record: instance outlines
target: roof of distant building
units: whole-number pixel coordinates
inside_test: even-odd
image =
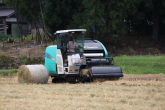
[[[9,17],[13,15],[14,13],[14,9],[0,9],[0,17]]]

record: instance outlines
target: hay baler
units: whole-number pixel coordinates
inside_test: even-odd
[[[108,52],[103,44],[97,40],[94,40],[85,38],[86,30],[87,29],[72,29],[68,30],[62,30],[56,31],[55,36],[56,34],[57,40],[57,45],[53,45],[46,47],[45,56],[44,54],[45,60],[44,66],[42,65],[33,65],[21,66],[18,71],[18,78],[19,82],[24,82],[24,83],[28,82],[37,83],[47,83],[48,79],[48,75],[52,77],[52,82],[56,82],[60,80],[74,81],[83,82],[89,82],[93,80],[93,79],[102,78],[118,78],[123,77],[123,73],[121,68],[112,64],[113,58],[109,58]],[[69,52],[68,49],[68,42],[69,42],[73,36],[78,46],[76,48],[75,47],[73,52]],[[28,76],[28,81],[27,79]]]
[[[121,68],[117,66],[113,66],[112,62],[113,58],[109,58],[108,53],[105,47],[102,43],[97,40],[94,40],[85,38],[86,29],[72,29],[70,30],[64,30],[56,31],[55,35],[57,36],[57,45],[52,45],[47,47],[45,53],[45,66],[47,69],[50,76],[53,77],[53,81],[55,81],[59,79],[60,78],[76,80],[81,81],[90,81],[95,78],[110,78],[114,77],[116,78],[123,77],[122,69]],[[74,37],[79,47],[75,48],[73,52],[68,52],[68,42],[70,41],[71,37]]]

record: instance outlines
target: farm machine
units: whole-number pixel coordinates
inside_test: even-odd
[[[103,79],[112,78],[119,79],[117,78],[123,77],[123,73],[121,68],[113,65],[113,58],[110,58],[107,51],[105,47],[101,42],[97,40],[93,40],[89,38],[85,38],[86,30],[87,29],[70,29],[68,30],[61,30],[57,31],[54,33],[57,39],[57,45],[51,45],[47,47],[46,48],[44,58],[45,56],[45,60],[44,65],[40,66],[38,65],[41,69],[35,70],[36,69],[31,69],[32,67],[35,68],[35,65],[33,66],[28,67],[31,72],[32,76],[34,76],[33,80],[34,79],[36,79],[34,74],[38,73],[39,75],[40,77],[42,72],[39,72],[39,70],[43,69],[43,70],[48,72],[48,75],[52,77],[52,82],[57,82],[62,80],[69,81],[86,82],[90,82],[98,78],[98,79],[103,78]],[[75,48],[69,47],[69,42],[73,42],[73,38],[76,43],[77,44],[74,44]],[[73,51],[69,51],[70,48]]]
[[[89,82],[96,78],[116,78],[123,77],[122,69],[121,68],[117,66],[113,66],[113,58],[109,58],[108,52],[103,44],[97,40],[93,40],[89,38],[85,38],[86,30],[87,29],[72,29],[68,30],[62,30],[56,31],[55,35],[57,36],[57,45],[52,45],[47,47],[45,53],[45,67],[47,68],[49,75],[53,78],[52,81],[56,83],[56,80],[61,79],[75,80],[83,82],[89,81]],[[78,46],[71,52],[68,51],[68,42],[74,38]]]

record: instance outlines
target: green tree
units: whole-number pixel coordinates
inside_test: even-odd
[[[89,29],[87,30],[93,34],[89,34],[92,35],[98,38],[102,39],[102,37],[107,37],[112,38],[113,36],[113,34],[118,34],[116,35],[122,36],[126,33],[129,27],[124,22],[125,19],[128,18],[129,15],[131,15],[137,11],[135,5],[139,3],[139,1],[134,1],[122,0],[118,1],[114,0],[93,0],[91,1],[87,0],[83,0],[81,5],[79,6],[82,7],[78,9],[81,11],[77,13],[73,16],[73,20],[74,19],[72,24],[75,24],[80,26],[78,27],[83,27],[87,29]]]
[[[164,33],[165,35],[164,30],[162,30],[164,22],[163,22],[165,18],[164,10],[165,8],[165,0],[137,0],[140,2],[134,6],[137,8],[137,11],[133,14],[129,16],[131,18],[133,29],[134,27],[134,31],[144,36],[145,34],[150,35],[154,43],[159,43],[158,37],[160,33],[161,34]]]
[[[158,42],[158,36],[161,29],[159,23],[163,23],[165,15],[164,14],[165,0],[122,0],[76,0],[34,0],[36,1],[28,0],[30,1],[24,0],[6,0],[12,7],[15,3],[16,9],[23,17],[25,17],[30,24],[36,25],[40,24],[44,30],[45,34],[49,32],[52,34],[57,30],[72,28],[86,28],[88,33],[89,37],[94,37],[97,39],[107,38],[112,41],[114,34],[120,35],[121,40],[131,27],[135,32],[142,33],[143,36],[147,33],[148,27],[147,21],[153,21],[152,29],[150,34],[155,42]],[[53,40],[53,37],[48,37]]]
[[[76,10],[78,6],[79,8],[79,5],[75,4],[79,1],[73,0],[46,0],[45,2],[44,15],[44,21],[46,25],[49,29],[49,31],[53,34],[56,30],[67,29],[69,24],[72,22],[72,16],[77,12]]]
[[[158,24],[162,21],[160,20],[163,20],[165,16],[164,12],[165,8],[165,6],[163,5],[165,2],[164,0],[158,0],[160,1],[156,0],[149,0],[151,1],[148,0],[144,2],[146,2],[146,7],[152,11],[152,13],[153,19],[152,17],[153,22],[152,33],[152,37],[154,42],[157,43],[159,42],[158,39],[160,25]]]

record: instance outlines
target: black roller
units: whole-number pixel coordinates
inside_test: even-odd
[[[90,70],[89,70],[91,77],[95,78],[106,77],[123,77],[123,73],[121,68],[117,66],[92,66]]]

